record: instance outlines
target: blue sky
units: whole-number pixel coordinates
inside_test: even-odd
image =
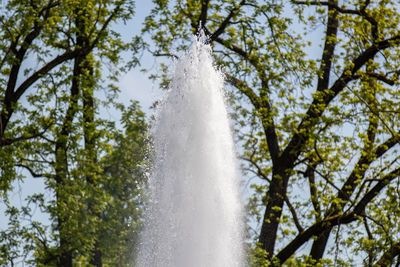
[[[135,100],[139,101],[141,105],[147,114],[149,106],[159,97],[159,93],[156,87],[147,77],[148,75],[140,71],[141,68],[151,68],[155,66],[155,59],[148,53],[144,53],[141,59],[141,66],[130,71],[121,77],[119,85],[121,90],[120,99],[121,102],[126,104],[131,100]],[[145,18],[150,12],[153,5],[151,0],[138,0],[136,3],[136,10],[134,18],[125,24],[121,23],[115,25],[114,29],[122,34],[122,38],[126,41],[130,41],[133,36],[139,35]],[[127,55],[128,59],[132,55]]]

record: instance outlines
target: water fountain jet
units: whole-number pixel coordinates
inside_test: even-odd
[[[151,200],[146,210],[144,230],[142,234],[137,266],[144,267],[227,267],[243,266],[241,209],[233,141],[223,95],[223,75],[214,67],[211,52],[211,47],[205,43],[205,36],[196,38],[191,48],[178,60],[167,95],[160,103],[156,115],[156,121],[153,127],[154,147],[153,166],[149,181]]]

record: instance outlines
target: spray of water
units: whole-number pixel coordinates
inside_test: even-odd
[[[223,96],[223,76],[213,65],[210,46],[205,44],[203,36],[195,40],[191,48],[178,61],[168,93],[159,106],[153,131],[154,141],[154,160],[150,183],[151,202],[146,213],[146,219],[138,259],[136,265],[142,267],[228,267],[243,266],[241,208],[237,182],[237,170],[231,133]]]

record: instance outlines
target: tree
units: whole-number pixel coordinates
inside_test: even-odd
[[[152,44],[145,47],[158,56],[176,56],[173,52],[187,49],[193,35],[203,29],[214,49],[216,63],[223,68],[235,98],[233,109],[237,139],[242,148],[241,158],[245,172],[261,179],[252,185],[255,193],[250,204],[254,213],[259,216],[261,226],[256,235],[259,255],[253,259],[260,265],[266,265],[262,258],[275,264],[313,264],[334,261],[343,265],[353,261],[361,261],[366,265],[389,265],[400,259],[399,210],[400,195],[398,189],[400,171],[398,162],[399,126],[399,82],[400,14],[396,12],[399,4],[394,1],[353,0],[349,1],[267,1],[244,0],[239,1],[213,0],[154,0],[156,6],[148,17],[143,31],[152,34]],[[307,243],[311,246],[310,251],[303,249]]]
[[[120,71],[120,52],[128,48],[114,31],[110,30],[110,25],[117,20],[127,20],[133,16],[133,1],[50,1],[8,1],[5,13],[1,15],[1,49],[3,53],[1,64],[0,163],[1,188],[3,199],[8,208],[9,228],[1,232],[2,262],[12,265],[22,257],[35,266],[72,266],[80,263],[101,266],[105,263],[122,266],[128,265],[127,259],[130,253],[128,244],[133,238],[139,223],[141,188],[145,176],[139,171],[144,161],[146,126],[143,114],[136,103],[123,112],[123,124],[126,129],[126,134],[114,129],[116,124],[98,117],[99,109],[113,102],[118,89],[112,82],[116,80]],[[6,199],[13,180],[22,178],[19,169],[25,169],[33,178],[44,179],[47,190],[53,195],[49,198],[40,193],[30,196],[27,206],[17,209]],[[52,225],[45,225],[31,220],[31,205],[36,205],[49,215]],[[107,78],[111,81],[109,85],[102,81],[103,71],[99,61],[108,63],[111,67]],[[124,156],[136,161],[119,163],[122,169],[118,175],[115,171],[116,155]],[[104,102],[96,98],[95,91],[103,88],[109,98]],[[128,189],[121,185],[124,179],[134,187]],[[119,226],[118,230],[111,231],[107,228]],[[116,142],[127,143],[121,148]],[[36,62],[24,63],[36,57]],[[136,175],[129,176],[128,168]],[[20,221],[25,219],[29,220],[24,225]],[[108,231],[110,236],[103,235]]]
[[[104,186],[110,197],[104,210],[101,216],[104,223],[101,230],[100,243],[106,252],[107,260],[104,262],[110,266],[131,266],[137,252],[139,235],[141,228],[143,204],[145,194],[144,190],[146,183],[146,174],[149,168],[146,156],[149,152],[148,139],[147,133],[148,127],[145,116],[137,102],[133,102],[128,108],[121,106],[122,110],[122,117],[121,121],[125,132],[117,131],[114,135],[115,144],[109,154],[101,158],[101,165],[103,169],[103,174],[106,178]]]

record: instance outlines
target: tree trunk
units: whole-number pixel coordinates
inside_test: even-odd
[[[310,254],[311,257],[316,260],[320,260],[323,256],[326,248],[332,228],[329,228],[321,233],[319,237],[315,240],[312,246]]]
[[[94,247],[93,252],[92,259],[90,260],[90,264],[94,265],[96,267],[102,267],[102,254],[98,247],[100,246],[96,240],[95,249]]]
[[[94,101],[94,84],[95,86],[93,63],[91,62],[92,56],[88,55],[83,63],[83,66],[88,74],[88,77],[83,77],[82,86],[83,108],[84,123],[83,127],[84,133],[84,139],[86,155],[86,181],[90,186],[95,187],[99,186],[96,176],[98,175],[96,168],[97,159],[95,130]],[[102,230],[95,226],[93,227],[94,235],[96,240],[92,252],[92,257],[89,263],[97,267],[102,267],[102,254],[99,241],[98,233]],[[100,218],[101,214],[94,212],[95,207],[97,204],[97,196],[95,195],[90,199],[88,201],[88,210],[92,216]]]
[[[57,267],[72,267],[72,252],[70,251],[63,251],[61,255],[60,256],[59,260],[57,263]],[[68,242],[66,242],[66,240],[61,239],[60,242],[60,248],[61,248],[65,247]]]
[[[265,212],[260,235],[259,240],[261,247],[268,253],[268,257],[272,258],[274,254],[275,245],[279,223],[279,220],[281,216],[284,203],[284,199],[283,196],[286,195],[288,180],[288,176],[284,173],[286,173],[287,168],[283,168],[274,172],[267,195],[267,204]]]
[[[60,132],[57,138],[55,146],[55,163],[56,201],[58,209],[55,216],[58,222],[57,229],[59,233],[59,258],[57,261],[57,267],[72,267],[72,262],[73,258],[72,253],[72,246],[69,241],[71,233],[65,230],[68,219],[66,215],[66,211],[62,207],[68,207],[68,199],[64,196],[69,194],[69,192],[65,192],[65,188],[69,181],[68,172],[68,162],[67,149],[68,138],[72,130],[72,122],[78,110],[79,86],[79,77],[82,71],[81,64],[84,57],[83,55],[78,55],[74,60],[72,83],[70,90],[70,98],[69,103]],[[78,38],[77,42],[77,46],[81,46],[82,42]]]

